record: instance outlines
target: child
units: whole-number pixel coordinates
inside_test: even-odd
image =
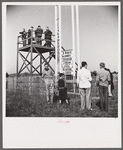
[[[59,102],[60,104],[64,102],[65,101],[68,105],[69,103],[67,95],[67,91],[66,84],[64,80],[64,75],[65,74],[61,73],[59,74],[60,78],[58,81],[58,85],[59,95]]]

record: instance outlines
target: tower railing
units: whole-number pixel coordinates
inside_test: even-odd
[[[18,41],[17,45],[18,43],[18,48],[20,48],[31,45],[32,44],[37,44],[38,45],[36,41],[35,31],[33,30],[31,30],[31,34],[29,37],[29,32],[25,32],[24,35],[25,33],[26,38],[23,37],[23,33],[21,31],[21,35],[18,36],[18,40],[16,41]],[[42,45],[39,46],[44,46],[44,45],[47,41],[50,42],[51,42],[51,47],[55,48],[54,44],[52,44],[56,41],[53,39],[52,38],[56,35],[52,34],[51,37],[52,37],[51,40],[47,39],[45,39],[44,35],[45,37],[45,33],[42,33],[42,35],[41,39]]]

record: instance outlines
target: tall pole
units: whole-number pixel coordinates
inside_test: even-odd
[[[58,61],[57,52],[58,51],[57,47],[58,49],[57,44],[57,40],[58,42],[57,35],[57,30],[58,16],[58,6],[56,4],[55,9],[55,76],[57,76],[58,68],[58,63],[57,65]]]
[[[30,71],[29,84],[29,95],[33,94],[32,93],[32,64],[33,50],[32,44],[33,36],[33,29],[32,27],[31,34],[31,49],[30,62]]]
[[[61,49],[61,5],[59,5],[59,71],[62,72],[62,63],[61,54],[62,56]]]
[[[32,37],[33,33],[33,30],[31,30],[31,49],[30,62],[30,74],[32,77],[32,60],[33,54],[32,41],[33,35]]]
[[[74,5],[71,6],[72,20],[72,45],[73,49],[72,47],[73,50],[72,50],[73,64],[73,76],[75,76],[75,24],[74,20],[75,22],[74,11]]]
[[[77,53],[78,58],[77,56],[78,64],[78,69],[80,69],[80,45],[79,40],[80,42],[79,35],[79,7],[80,6],[76,5],[76,22],[77,36],[77,51],[78,55]]]

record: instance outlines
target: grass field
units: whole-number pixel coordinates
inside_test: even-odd
[[[113,92],[113,95],[115,95],[111,98],[109,98],[109,107],[108,112],[102,111],[101,112],[98,105],[99,101],[99,97],[98,88],[94,86],[94,81],[93,79],[92,86],[92,91],[91,95],[92,101],[92,111],[83,110],[85,111],[80,111],[80,104],[81,104],[79,95],[77,95],[69,94],[70,100],[70,105],[65,104],[59,105],[60,104],[56,102],[56,103],[48,105],[46,101],[46,96],[44,84],[43,82],[41,83],[35,81],[35,83],[33,85],[33,89],[31,93],[31,95],[28,86],[25,84],[27,83],[28,85],[28,82],[19,84],[18,88],[15,88],[15,84],[13,87],[13,85],[9,83],[8,88],[6,91],[6,116],[9,117],[118,117],[118,89],[117,82],[115,82],[114,86],[115,88]]]

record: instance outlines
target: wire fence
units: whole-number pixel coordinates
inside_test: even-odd
[[[46,96],[45,82],[43,81],[41,77],[37,76],[32,77],[26,76],[24,77],[17,77],[19,78],[13,77],[8,77],[6,81],[6,116],[12,116],[19,117],[17,116],[40,117],[69,117],[117,117],[118,115],[118,83],[116,80],[114,83],[113,98],[109,98],[108,107],[109,110],[108,113],[104,112],[101,112],[99,108],[99,90],[97,86],[95,86],[95,80],[94,76],[92,81],[91,96],[91,103],[93,111],[91,112],[86,112],[86,111],[82,113],[79,111],[80,107],[80,99],[79,90],[75,83],[70,83],[70,81],[67,82],[67,87],[68,95],[70,99],[70,104],[69,106],[65,105],[65,104],[60,107],[59,108],[59,103],[56,102],[58,101],[54,101],[53,105],[47,105]]]
[[[8,92],[13,92],[26,94],[33,95],[37,95],[35,94],[42,95],[46,95],[46,89],[44,80],[41,79],[43,78],[39,76],[35,76],[31,77],[29,76],[26,76],[22,77],[8,77],[6,81],[6,88]],[[78,89],[77,84],[76,82],[72,82],[72,80],[68,80],[66,81],[67,85],[67,90],[69,97],[70,97],[75,99],[79,97],[79,87]],[[95,86],[95,78],[93,78],[92,82],[91,93],[91,97],[99,97],[99,91],[97,86]]]

